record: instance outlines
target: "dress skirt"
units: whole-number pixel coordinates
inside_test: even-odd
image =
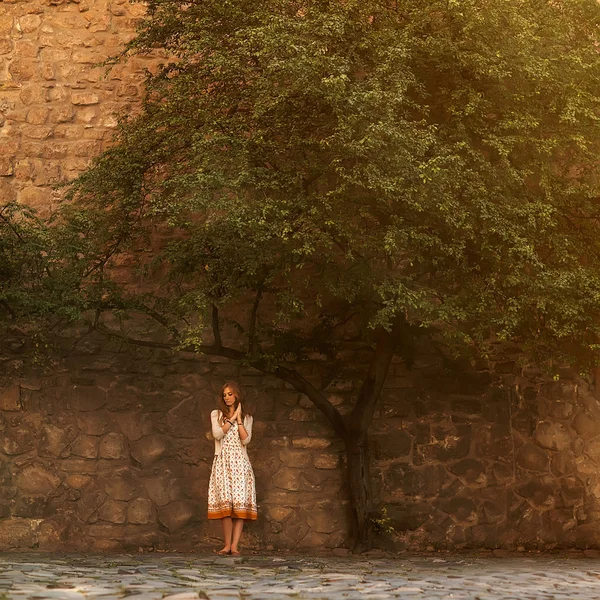
[[[257,510],[254,473],[251,465],[246,455],[243,451],[238,431],[238,426],[235,422],[222,439],[221,454],[214,457],[209,484],[208,497],[208,519],[218,519],[229,517],[240,519],[257,520]]]

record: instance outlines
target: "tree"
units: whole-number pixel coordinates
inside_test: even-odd
[[[123,117],[114,145],[70,186],[70,203],[62,215],[73,251],[84,255],[94,284],[80,287],[85,308],[94,308],[93,327],[139,344],[156,345],[156,341],[108,328],[103,316],[113,310],[137,312],[154,319],[167,336],[160,345],[225,356],[280,378],[313,401],[345,444],[355,547],[368,547],[373,510],[367,433],[393,356],[398,353],[409,361],[413,336],[425,335],[448,347],[485,353],[491,340],[511,340],[546,368],[569,361],[587,368],[597,361],[600,307],[598,173],[600,86],[600,8],[595,0],[519,0],[497,3],[480,0],[309,0],[148,0],[148,13],[121,58],[162,48],[167,61],[147,77],[147,96],[138,114]],[[369,353],[370,361],[351,413],[343,418],[323,389],[301,374],[299,365],[314,351],[327,355],[332,368],[343,363],[348,342]],[[124,253],[139,257],[144,286],[121,284],[114,277],[115,259]]]

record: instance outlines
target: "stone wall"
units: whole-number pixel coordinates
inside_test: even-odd
[[[347,529],[342,447],[318,411],[305,398],[256,372],[212,359],[110,348],[88,336],[67,358],[37,372],[18,358],[22,341],[5,336],[0,361],[0,549],[19,548],[106,550],[143,547],[194,549],[210,542],[219,532],[218,524],[206,522],[206,490],[212,455],[208,418],[218,390],[226,377],[238,377],[257,403],[257,420],[250,452],[257,476],[261,519],[248,527],[247,543],[264,547],[333,547],[345,544]],[[479,368],[453,369],[424,348],[410,371],[401,362],[394,365],[372,429],[373,473],[381,533],[379,542],[395,549],[494,547],[509,548],[600,547],[600,404],[592,386],[569,376],[550,384],[530,371],[524,373],[511,356]],[[0,3],[0,200],[15,199],[46,212],[61,198],[52,185],[77,175],[110,141],[118,112],[134,110],[140,98],[143,72],[155,59],[137,58],[106,73],[95,64],[118,52],[133,33],[144,6],[121,0],[6,0]],[[358,384],[358,365],[345,378],[333,382],[327,390],[342,412],[348,411]],[[317,380],[327,373],[326,364],[305,365],[305,372]]]
[[[4,336],[0,362],[0,549],[89,550],[175,549],[197,551],[218,543],[219,523],[206,520],[206,496],[213,451],[209,419],[221,384],[232,376],[242,383],[255,410],[255,431],[249,452],[256,476],[260,519],[248,525],[245,545],[263,548],[332,548],[346,545],[348,529],[343,447],[322,416],[307,399],[274,379],[219,359],[143,349],[108,348],[104,339],[87,336],[66,357],[40,367],[26,364],[20,336]],[[486,548],[535,549],[600,547],[600,404],[590,384],[567,378],[552,383],[524,376],[515,363],[482,365],[482,370],[449,368],[438,356],[424,352],[409,371],[401,361],[394,364],[370,436],[378,527],[378,544],[393,550]],[[329,397],[346,414],[359,385],[355,367],[327,385]],[[303,372],[319,385],[328,372],[327,364],[317,361],[303,365]]]
[[[53,189],[53,184],[75,177],[107,144],[117,123],[115,114],[133,110],[140,99],[144,69],[152,64],[152,58],[137,58],[116,67],[106,76],[106,68],[95,65],[118,53],[132,36],[136,23],[143,11],[143,4],[131,4],[126,0],[34,0],[30,1],[4,0],[0,5],[0,201],[15,200],[33,206],[42,213],[48,212],[60,198],[60,192]]]

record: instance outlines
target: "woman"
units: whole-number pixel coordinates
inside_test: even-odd
[[[224,538],[224,547],[216,553],[239,555],[238,545],[240,540],[245,520],[257,520],[257,511],[254,474],[247,453],[246,447],[251,440],[253,419],[250,415],[244,413],[241,402],[242,398],[240,387],[235,382],[228,382],[223,386],[218,409],[211,411],[212,434],[215,440],[215,454],[209,483],[208,500],[208,519],[221,519]]]

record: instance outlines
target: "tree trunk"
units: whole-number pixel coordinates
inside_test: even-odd
[[[372,500],[372,487],[370,471],[370,459],[367,431],[349,435],[345,440],[347,463],[348,485],[351,515],[352,539],[352,546],[353,552],[362,552],[370,549],[372,541],[372,515],[373,511]]]

